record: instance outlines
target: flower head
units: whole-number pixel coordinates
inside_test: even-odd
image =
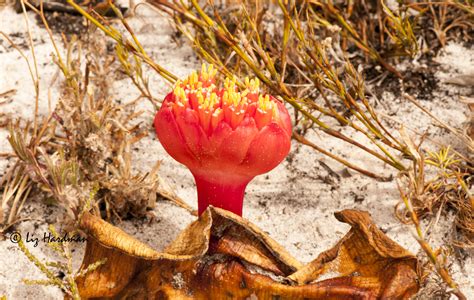
[[[204,181],[223,186],[240,184],[245,186],[255,176],[269,171],[278,165],[288,153],[290,148],[291,124],[289,115],[283,104],[270,95],[261,94],[258,79],[245,79],[244,89],[239,89],[235,79],[227,78],[221,86],[216,80],[216,71],[211,64],[207,68],[204,64],[200,73],[194,72],[182,81],[178,81],[171,93],[166,96],[161,108],[156,115],[154,123],[158,138],[167,152],[175,159],[189,168],[195,177],[198,187],[199,197],[199,181]],[[228,194],[218,196],[229,198]]]

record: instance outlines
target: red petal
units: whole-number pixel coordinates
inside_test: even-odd
[[[224,122],[220,122],[216,128],[214,130],[209,138],[209,155],[213,156],[214,157],[219,156],[219,154],[221,146],[226,138],[232,133],[232,129],[228,123]]]
[[[165,97],[162,105],[164,105],[168,102],[175,102],[175,100],[174,93],[172,92],[168,94],[167,93],[166,97]]]
[[[166,151],[176,160],[186,165],[190,164],[196,160],[190,151],[186,144],[182,134],[179,129],[175,119],[175,117],[170,107],[168,107],[168,103],[165,101],[155,117],[154,124],[155,130],[158,138]]]
[[[241,164],[245,158],[247,154],[250,145],[254,139],[258,132],[254,119],[250,117],[246,117],[236,128],[236,129],[229,134],[223,141],[218,153],[220,161],[226,162],[237,165]]]
[[[287,109],[286,108],[283,103],[278,100],[274,98],[273,97],[274,100],[277,104],[279,112],[280,119],[279,124],[288,134],[291,138],[292,132],[292,125],[290,116]]]
[[[290,137],[285,129],[282,129],[277,123],[270,123],[261,130],[251,143],[247,155],[243,164],[256,175],[253,176],[265,173],[273,169],[286,157],[290,149]]]
[[[201,162],[204,157],[207,156],[207,150],[209,146],[208,138],[206,134],[200,125],[199,120],[195,111],[187,108],[182,114],[176,117],[176,121],[184,139],[186,144],[197,159]]]

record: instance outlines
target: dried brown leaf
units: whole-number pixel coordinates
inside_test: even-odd
[[[322,253],[316,260],[305,266],[289,254],[279,245],[254,225],[244,219],[226,211],[211,207],[196,221],[191,224],[163,252],[159,252],[131,237],[119,229],[92,215],[86,214],[82,217],[81,227],[89,236],[86,252],[81,269],[107,256],[107,263],[77,280],[78,288],[84,299],[98,297],[145,299],[220,299],[225,296],[234,299],[348,299],[406,299],[418,291],[417,260],[413,255],[390,239],[375,226],[368,213],[354,210],[346,210],[336,213],[336,218],[352,226],[351,230],[331,249]]]

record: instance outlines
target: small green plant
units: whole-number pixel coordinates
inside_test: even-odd
[[[73,270],[72,261],[71,246],[69,242],[48,242],[47,245],[62,259],[59,261],[55,261],[43,262],[31,253],[21,238],[18,242],[19,248],[32,263],[45,275],[47,279],[41,280],[24,279],[24,283],[30,285],[36,285],[55,286],[59,288],[70,297],[75,300],[81,299],[76,283],[76,278],[84,275],[95,270],[99,267],[106,263],[106,259],[98,261],[88,266],[88,267],[77,273]],[[61,237],[52,224],[50,225],[49,230],[53,237],[57,240],[61,240]],[[78,233],[73,231],[68,234],[74,235]]]
[[[50,223],[49,230],[51,238],[48,239],[47,244],[60,258],[58,261],[53,261],[43,262],[31,253],[20,236],[17,242],[20,249],[29,260],[46,276],[47,280],[41,280],[23,279],[24,283],[30,285],[38,285],[55,286],[59,288],[72,299],[76,300],[81,299],[76,283],[77,278],[95,270],[102,265],[106,263],[107,259],[100,260],[83,269],[79,272],[75,272],[72,265],[71,240],[74,236],[75,241],[80,240],[85,241],[86,239],[80,237],[80,234],[77,230],[73,229],[62,236],[59,234],[54,226]],[[85,203],[78,218],[79,220],[83,212],[89,211],[100,186],[96,185],[92,189],[86,202]],[[78,228],[77,222],[72,228]],[[64,239],[67,235],[71,238]]]
[[[425,159],[425,155],[420,149],[420,145],[417,146],[402,128],[401,134],[409,150],[414,158],[412,168],[406,171],[400,172],[397,181],[400,194],[404,207],[402,215],[397,208],[396,214],[403,223],[412,223],[416,230],[416,238],[422,249],[426,254],[437,273],[449,288],[451,292],[460,299],[467,299],[451,276],[446,263],[448,257],[440,255],[447,251],[433,249],[425,238],[427,229],[423,230],[419,219],[428,215],[439,215],[444,211],[443,206],[453,205],[458,211],[457,216],[458,223],[463,224],[459,227],[462,237],[462,241],[457,240],[453,241],[460,247],[471,248],[474,244],[474,227],[472,222],[474,218],[474,208],[471,196],[466,188],[466,184],[462,178],[466,175],[461,170],[460,160],[456,159],[454,155],[450,154],[449,147],[441,150],[436,153],[428,153],[429,157]],[[434,166],[438,172],[433,178],[427,179],[425,163]]]
[[[396,51],[404,51],[398,55],[407,55],[413,58],[419,53],[419,47],[417,39],[414,32],[413,26],[406,11],[408,8],[405,7],[405,11],[401,13],[393,12],[390,8],[385,5],[384,1],[381,1],[386,17],[385,31],[392,41],[394,45],[394,49],[393,52],[396,53]]]

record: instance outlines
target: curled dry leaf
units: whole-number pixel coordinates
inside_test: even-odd
[[[85,214],[81,221],[81,227],[89,236],[85,255],[81,269],[85,269],[90,264],[107,257],[107,262],[96,270],[76,279],[81,296],[86,299],[98,297],[126,299],[232,299],[406,299],[418,291],[418,264],[416,258],[381,232],[373,222],[368,213],[354,210],[345,210],[335,214],[337,219],[352,226],[351,230],[331,249],[322,253],[311,263],[304,265],[290,255],[279,245],[254,225],[244,219],[221,209],[210,207],[196,221],[191,224],[162,252],[158,252],[102,220],[90,214]]]

